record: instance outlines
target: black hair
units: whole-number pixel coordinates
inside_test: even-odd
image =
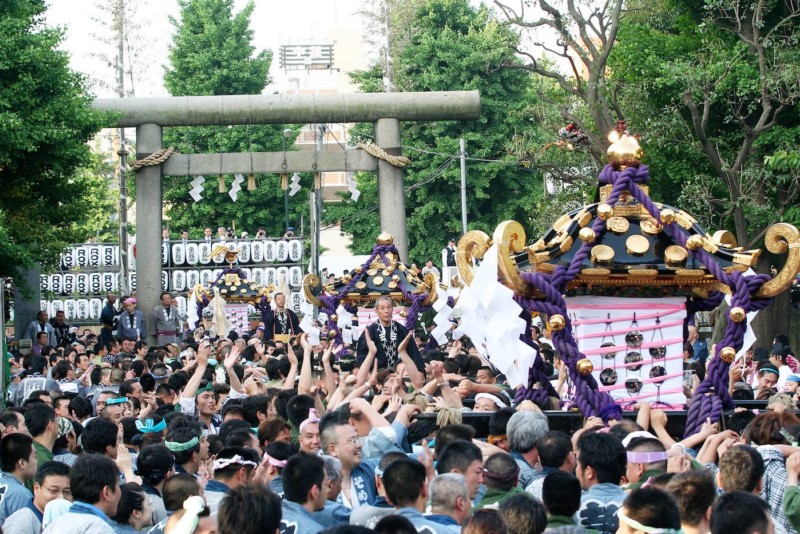
[[[199,441],[202,437],[202,427],[198,421],[185,418],[178,419],[176,418],[173,425],[169,427],[167,432],[166,441],[181,443],[187,443],[196,437]],[[185,464],[192,460],[193,454],[200,451],[200,445],[199,443],[188,449],[180,451],[173,451],[176,464],[181,465]]]
[[[703,470],[691,470],[686,472],[675,474],[671,480],[666,484],[666,488],[674,498],[679,508],[682,523],[692,526],[698,526],[705,517],[708,510],[712,505],[717,495],[713,476],[710,472]]]
[[[248,431],[252,429],[252,426],[246,421],[233,419],[225,422],[221,426],[218,434],[220,437],[223,443],[226,443],[228,438],[230,434],[237,430],[242,429],[247,429]]]
[[[107,447],[115,447],[117,443],[117,439],[118,429],[116,424],[99,416],[89,421],[85,427],[81,437],[81,443],[84,451],[88,453],[93,453],[105,455]]]
[[[729,416],[726,423],[726,428],[735,432],[740,435],[742,434],[744,430],[752,420],[756,418],[756,414],[748,409],[743,411],[734,413]]]
[[[249,423],[251,427],[258,427],[259,421],[257,414],[261,412],[265,418],[267,414],[269,406],[269,397],[266,395],[253,395],[244,399],[242,403],[242,407],[244,414],[245,420]]]
[[[67,360],[63,360],[58,362],[53,369],[52,376],[54,380],[59,380],[66,379],[69,372],[73,366],[71,362]]]
[[[437,456],[436,470],[438,474],[450,473],[454,470],[461,473],[466,472],[471,464],[476,461],[482,462],[482,454],[480,449],[477,445],[465,440],[456,440],[445,446]]]
[[[542,487],[542,501],[549,515],[557,515],[571,517],[580,509],[581,499],[581,487],[580,482],[575,475],[561,471],[554,471],[545,477]]]
[[[314,485],[321,487],[325,477],[324,462],[319,456],[303,453],[299,453],[289,459],[281,474],[284,487],[284,499],[288,501],[303,504],[307,502],[309,492]]]
[[[166,478],[168,474],[175,464],[175,460],[173,455],[165,445],[157,444],[143,447],[138,454],[136,463],[137,473],[145,484],[152,486],[156,485]]]
[[[257,438],[256,434],[253,432],[252,428],[239,428],[229,433],[227,439],[223,442],[226,447],[230,447],[232,446],[252,448],[252,442],[253,438]]]
[[[392,514],[390,514],[383,517],[375,526],[373,530],[376,534],[417,534],[417,529],[409,519],[403,516]]]
[[[516,412],[515,408],[509,407],[501,408],[492,413],[489,420],[488,429],[490,435],[505,435],[507,426],[509,420]]]
[[[0,440],[0,469],[4,472],[10,473],[16,471],[18,460],[28,460],[33,450],[33,441],[31,437],[27,435],[19,433],[13,433],[7,435]]]
[[[543,505],[537,500],[527,493],[522,493],[510,497],[500,504],[498,510],[504,521],[508,530],[508,534],[540,534],[545,530],[547,522],[547,516]]]
[[[227,415],[232,414],[241,416],[244,420],[244,410],[241,402],[237,399],[228,399],[223,406],[221,414],[223,419],[224,420]],[[237,419],[232,419],[227,422],[229,422]],[[250,426],[246,421],[243,422],[247,423]]]
[[[253,471],[261,460],[259,453],[252,448],[237,446],[226,446],[216,455],[217,459],[230,459],[236,456],[240,457],[245,461],[255,462],[256,466],[248,466],[238,463],[231,464],[222,468],[215,469],[214,474],[214,478],[224,479],[228,479],[235,475],[240,469],[244,468],[249,471]]]
[[[308,418],[309,410],[315,406],[315,400],[309,395],[299,394],[292,397],[288,402],[286,408],[288,420],[295,428],[299,428],[299,426],[304,420]]]
[[[63,463],[58,461],[47,461],[38,466],[34,481],[41,486],[46,478],[49,476],[58,476],[69,477],[70,471],[70,467]]]
[[[119,484],[119,470],[113,460],[98,454],[87,454],[79,457],[70,470],[70,486],[74,500],[94,505],[100,501],[102,492],[105,487],[116,489]]]
[[[519,467],[513,457],[509,454],[505,452],[498,452],[491,455],[484,463],[484,483],[488,489],[499,489],[505,491],[511,490],[518,482]]]
[[[649,487],[643,487],[630,493],[623,503],[625,514],[632,519],[648,527],[659,529],[681,529],[681,516],[677,504],[670,494],[662,489]]]
[[[45,369],[47,368],[47,358],[43,356],[38,355],[34,355],[31,359],[30,365],[30,369],[31,373],[37,374],[43,374]]]
[[[182,509],[184,501],[191,496],[199,496],[202,492],[198,481],[193,475],[186,473],[178,473],[168,478],[165,483],[162,489],[162,495],[164,502],[165,510],[173,512]]]
[[[578,441],[578,462],[583,468],[592,467],[599,483],[609,483],[618,485],[626,470],[627,464],[627,454],[625,448],[617,438],[609,434],[596,433],[582,435]]]
[[[422,492],[426,479],[426,473],[424,465],[419,461],[408,458],[394,461],[384,470],[382,482],[386,492],[387,500],[397,508],[413,506]]]
[[[247,485],[228,491],[220,503],[217,518],[218,529],[220,534],[256,534],[276,532],[280,527],[282,515],[281,499],[269,489],[252,485]]]
[[[290,458],[298,453],[298,449],[294,444],[281,441],[275,441],[268,444],[265,448],[265,453],[277,460],[282,461],[286,461]],[[277,467],[278,472],[282,472],[282,467]]]
[[[658,439],[646,437],[636,437],[631,440],[626,448],[627,451],[634,452],[666,452],[666,449],[663,443]],[[656,469],[665,472],[667,468],[667,459],[659,461],[651,462],[639,462],[651,466],[650,469]]]
[[[727,534],[731,532],[736,532],[740,534],[750,534],[756,532],[766,532],[768,528],[770,513],[768,502],[750,493],[737,491],[720,495],[713,504],[710,525],[711,534]]]
[[[141,443],[143,432],[138,429],[136,425],[138,419],[134,417],[124,417],[120,422],[123,432],[123,443],[137,446]]]
[[[547,433],[537,443],[537,448],[541,465],[550,468],[559,468],[563,465],[572,449],[572,444],[569,436],[563,431],[554,430]]]
[[[25,411],[25,423],[32,437],[37,437],[44,433],[50,423],[56,421],[56,415],[54,409],[46,404],[42,403],[28,406]]]
[[[475,436],[476,431],[473,427],[463,424],[450,424],[441,428],[437,434],[435,442],[435,452],[437,459],[444,447],[451,442],[457,440],[471,441]]]
[[[127,483],[121,486],[121,496],[117,508],[116,514],[112,519],[121,524],[128,524],[131,516],[134,511],[142,511],[144,506],[145,501],[148,497],[144,492],[141,486],[135,483]]]
[[[290,364],[289,360],[272,357],[266,361],[266,371],[267,375],[270,380],[279,380],[288,375],[290,368]]]

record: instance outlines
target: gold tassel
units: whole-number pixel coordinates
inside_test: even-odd
[[[288,188],[288,174],[285,173],[281,175],[281,189],[285,192]]]
[[[248,185],[247,187],[248,191],[252,191],[256,189],[255,175],[251,172],[248,176]]]
[[[219,193],[225,193],[226,191],[224,177],[221,173],[218,176],[218,189]]]

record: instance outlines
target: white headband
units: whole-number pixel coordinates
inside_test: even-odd
[[[486,399],[491,400],[494,404],[500,408],[508,408],[508,403],[503,401],[497,396],[493,394],[487,393],[478,393],[475,397],[475,401],[482,399]]]
[[[245,460],[239,455],[235,455],[234,457],[227,459],[229,458],[218,459],[214,461],[213,468],[214,470],[223,469],[231,465],[237,464],[243,466],[257,466],[256,462]]]

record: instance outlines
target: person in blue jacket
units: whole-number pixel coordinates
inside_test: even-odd
[[[313,513],[324,509],[329,486],[324,461],[318,456],[303,453],[299,453],[289,459],[282,472],[282,477],[284,485],[284,494],[282,504],[282,518],[280,524],[280,534],[315,534],[324,530],[323,526],[313,519]]]

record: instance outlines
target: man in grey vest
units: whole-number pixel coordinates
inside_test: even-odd
[[[152,314],[154,328],[158,346],[163,346],[172,343],[178,344],[182,321],[178,309],[173,303],[170,292],[161,292],[161,304],[155,307]]]

